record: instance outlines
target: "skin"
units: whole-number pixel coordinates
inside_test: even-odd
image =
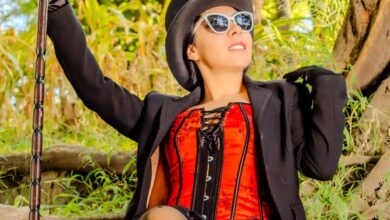
[[[231,102],[250,102],[246,87],[243,81],[243,71],[251,62],[253,40],[249,32],[243,32],[240,27],[236,25],[231,21],[231,25],[226,33],[220,34],[215,33],[210,29],[204,20],[195,33],[194,42],[188,46],[187,51],[188,58],[196,63],[201,73],[204,82],[205,96],[203,100],[197,105],[190,108],[205,108],[205,110],[209,110],[224,106]],[[166,204],[167,196],[166,190],[158,189],[157,186],[166,187],[166,181],[164,177],[163,164],[160,157],[158,166],[157,175],[147,212],[140,218],[143,220],[153,220],[157,219],[162,220],[184,220],[188,218],[172,207],[158,204]],[[233,15],[236,11],[234,8],[226,6],[219,6],[206,10],[203,14],[214,12],[222,13],[229,16]],[[229,46],[237,42],[243,42],[246,46],[245,50],[229,50]]]
[[[187,220],[187,218],[173,207],[167,206],[159,205],[147,211],[140,219],[141,220]]]

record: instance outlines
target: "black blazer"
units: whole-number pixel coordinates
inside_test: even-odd
[[[281,219],[305,219],[304,209],[299,194],[299,184],[297,174],[297,170],[309,177],[321,180],[330,180],[335,173],[343,144],[343,129],[345,122],[345,117],[342,110],[347,100],[345,81],[341,75],[319,75],[314,81],[310,96],[306,87],[301,84],[282,81],[261,82],[253,81],[245,75],[244,79],[252,105],[255,125],[260,147],[259,152],[263,162],[262,167],[265,173],[268,187],[279,215]],[[143,101],[103,75],[91,52],[87,47],[84,33],[71,7],[68,5],[48,15],[48,33],[54,45],[57,58],[70,82],[78,95],[87,107],[96,112],[105,121],[124,135],[138,142],[137,163],[138,184],[132,201],[127,211],[126,219],[137,219],[145,211],[156,171],[159,144],[167,133],[174,119],[179,113],[201,101],[201,89],[197,88],[191,93],[183,97],[168,96],[155,92],[150,92]]]

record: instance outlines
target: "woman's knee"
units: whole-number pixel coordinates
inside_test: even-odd
[[[187,219],[181,212],[174,208],[173,207],[160,205],[152,208],[145,212],[143,216],[142,215],[141,220],[187,220]]]

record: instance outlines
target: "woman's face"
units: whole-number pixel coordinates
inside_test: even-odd
[[[202,18],[202,22],[198,29],[196,30],[193,43],[188,46],[187,51],[187,55],[189,59],[195,61],[199,68],[202,70],[201,66],[209,68],[211,70],[217,69],[231,71],[241,71],[249,65],[251,61],[253,40],[250,33],[242,31],[241,28],[232,21],[230,21],[230,25],[228,31],[224,33],[214,33],[208,26],[206,22]],[[210,13],[221,13],[228,16],[232,16],[237,10],[228,6],[219,6],[206,10],[202,15]]]

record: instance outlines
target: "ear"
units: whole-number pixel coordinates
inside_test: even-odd
[[[199,60],[199,56],[198,51],[195,45],[193,44],[189,44],[187,48],[187,51],[186,51],[188,59],[191,60],[195,61]]]

